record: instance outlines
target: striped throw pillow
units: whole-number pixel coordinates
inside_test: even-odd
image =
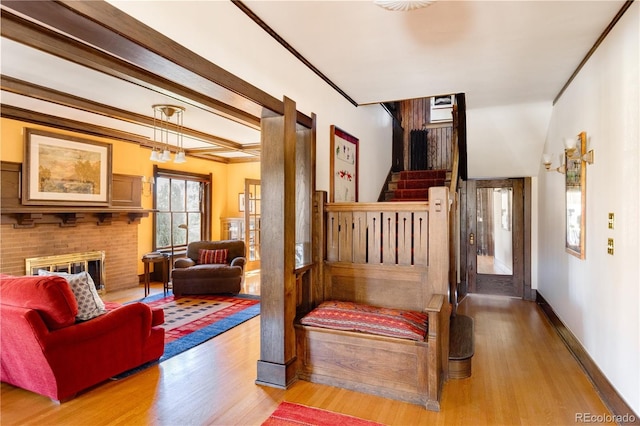
[[[214,250],[200,249],[198,263],[201,264],[227,264],[228,249],[216,249]]]

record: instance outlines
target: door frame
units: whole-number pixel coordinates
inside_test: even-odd
[[[247,252],[246,256],[247,260],[245,267],[245,271],[259,270],[261,267],[260,257],[259,252],[261,247],[260,224],[260,218],[261,210],[260,199],[261,195],[256,192],[252,192],[251,187],[261,186],[261,180],[245,178],[245,187],[244,191],[245,197],[244,222],[244,232],[243,239],[244,239]],[[252,230],[250,226],[252,216],[257,222],[257,229],[253,229],[258,231],[254,237],[254,242],[257,246],[258,254],[258,260],[251,260],[250,252],[251,248],[250,245],[251,239],[250,235]]]
[[[514,278],[522,283],[517,290],[517,296],[527,300],[535,300],[536,291],[531,286],[531,207],[532,201],[531,178],[484,179],[470,180],[465,181],[461,189],[461,222],[460,251],[462,271],[461,276],[467,279],[459,286],[458,299],[462,300],[467,293],[477,293],[477,273],[476,244],[469,245],[470,233],[477,235],[475,218],[476,214],[476,189],[480,187],[499,187],[506,183],[507,186],[518,185],[521,196],[517,197],[514,189],[513,206],[513,227],[520,226],[522,231],[522,240],[513,248],[514,264]],[[520,267],[515,271],[515,255],[520,256]],[[516,210],[522,213],[516,215]]]

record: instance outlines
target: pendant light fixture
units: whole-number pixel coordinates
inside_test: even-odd
[[[162,104],[157,104],[152,106],[154,113],[154,145],[150,157],[151,161],[163,163],[171,160],[171,154],[170,145],[175,145],[177,150],[173,163],[182,163],[186,162],[186,158],[183,143],[183,115],[185,108],[181,106]],[[170,139],[176,142],[170,144]]]

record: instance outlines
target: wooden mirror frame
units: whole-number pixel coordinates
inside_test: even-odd
[[[571,158],[565,150],[565,209],[566,231],[565,236],[567,252],[581,259],[585,259],[586,221],[586,162],[582,158],[586,154],[587,142],[586,132],[581,132],[577,137],[576,152]]]

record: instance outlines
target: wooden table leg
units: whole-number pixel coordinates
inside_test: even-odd
[[[149,262],[144,262],[144,288],[145,294],[144,292],[145,297],[147,297],[150,291],[150,277],[149,266]]]
[[[166,296],[168,289],[169,275],[170,261],[168,257],[165,260],[163,270],[163,292],[164,296]]]

